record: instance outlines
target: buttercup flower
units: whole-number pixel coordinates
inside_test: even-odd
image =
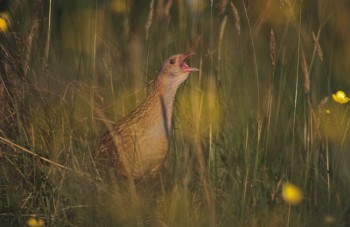
[[[284,183],[282,187],[282,197],[284,201],[290,205],[296,205],[300,203],[301,202],[303,198],[303,194],[299,188],[293,184],[286,182],[288,183]]]
[[[349,99],[344,92],[340,90],[335,94],[332,94],[332,97],[335,102],[342,104],[344,104],[350,101],[350,97]]]
[[[0,13],[0,32],[5,33],[7,32],[8,28],[9,24],[8,26],[8,17],[6,13]]]
[[[29,227],[44,227],[44,223],[43,219],[37,219],[33,217],[31,217],[26,221],[28,222],[26,222]]]

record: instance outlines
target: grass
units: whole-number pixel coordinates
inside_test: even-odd
[[[1,36],[0,74],[0,160],[0,226],[25,226],[30,217],[40,218],[48,226],[286,226],[340,225],[349,206],[350,179],[349,170],[349,115],[348,104],[340,104],[333,101],[330,95],[340,89],[349,94],[348,40],[349,30],[345,20],[349,5],[345,0],[333,5],[328,1],[314,3],[270,0],[263,3],[256,1],[204,2],[196,8],[195,2],[169,1],[143,1],[137,4],[131,1],[100,1],[62,3],[58,1],[38,1],[33,5],[28,1],[22,4],[10,1],[1,9],[10,15],[11,26]],[[200,68],[200,72],[190,76],[177,95],[172,138],[167,166],[158,178],[134,184],[135,190],[126,182],[100,180],[101,169],[91,155],[98,145],[99,138],[109,125],[133,109],[144,97],[163,60],[172,54],[192,50],[197,53],[191,60],[191,65]],[[283,200],[282,189],[285,182],[291,182],[301,190],[304,196],[300,204],[293,206]]]

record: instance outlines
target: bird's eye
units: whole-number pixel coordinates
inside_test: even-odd
[[[170,62],[170,64],[174,64],[175,63],[175,59],[171,59]]]

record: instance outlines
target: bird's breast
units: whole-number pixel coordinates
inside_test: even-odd
[[[143,117],[139,119],[135,118],[120,126],[117,136],[117,141],[119,141],[117,145],[119,151],[123,150],[127,157],[127,161],[126,166],[130,167],[132,173],[136,176],[141,176],[147,173],[156,173],[162,165],[167,154],[169,139],[169,126],[164,118],[161,108],[157,110],[156,107],[150,113],[144,113]]]

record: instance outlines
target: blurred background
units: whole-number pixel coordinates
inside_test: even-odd
[[[0,222],[7,226],[33,226],[30,217],[40,226],[273,226],[347,225],[350,214],[350,140],[348,131],[350,122],[349,104],[346,95],[350,93],[350,30],[349,22],[350,4],[347,0],[330,1],[259,0],[93,0],[58,1],[54,0],[0,0],[0,196]],[[200,69],[200,73],[192,73],[184,85],[178,90],[173,120],[174,124],[169,158],[161,178],[140,187],[135,197],[124,185],[111,186],[98,178],[99,169],[92,156],[101,135],[111,123],[115,122],[137,106],[145,97],[164,60],[172,54],[196,51],[188,64]],[[346,92],[343,96],[333,99],[337,91]]]

